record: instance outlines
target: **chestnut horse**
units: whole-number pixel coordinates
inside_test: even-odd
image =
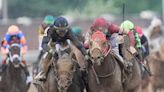
[[[111,48],[109,44],[108,45],[108,40],[107,40],[105,35],[101,32],[99,31],[97,31],[93,33],[91,37],[89,49],[89,53],[91,58],[91,61],[89,66],[88,75],[88,91],[91,92],[123,92],[121,69],[116,58],[110,53],[110,48]]]

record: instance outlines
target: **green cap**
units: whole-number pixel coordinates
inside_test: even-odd
[[[120,28],[121,26],[121,28],[126,30],[130,30],[134,29],[134,25],[131,21],[127,20],[122,23],[121,24]]]
[[[81,34],[81,30],[82,31],[80,27],[76,26],[72,28],[72,30],[73,34],[78,35],[80,32]]]
[[[45,17],[43,21],[43,23],[47,24],[48,25],[53,25],[55,20],[55,19],[52,15],[49,15],[45,16]]]

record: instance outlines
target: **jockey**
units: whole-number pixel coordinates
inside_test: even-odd
[[[23,70],[25,71],[27,78],[28,83],[32,81],[31,80],[30,74],[28,70],[26,62],[23,56],[24,56],[24,55],[27,51],[27,47],[26,40],[24,35],[19,28],[15,25],[11,25],[8,29],[8,30],[2,42],[1,43],[1,52],[3,56],[3,59],[2,66],[5,66],[7,63],[8,53],[8,49],[7,47],[12,44],[15,43],[17,43],[21,45],[21,49],[22,61]]]
[[[149,36],[150,48],[151,50],[150,51],[154,53],[154,52],[159,51],[160,51],[160,44],[162,40],[163,42],[164,31],[162,27],[162,23],[160,19],[156,17],[155,16],[151,22],[151,26],[150,24],[149,29],[150,32],[148,33],[151,33],[147,36]]]
[[[148,56],[149,54],[149,46],[147,37],[143,34],[142,30],[139,26],[135,26],[135,29],[139,35],[139,36],[141,40],[142,49],[143,55],[144,58]]]
[[[99,30],[101,30],[106,36],[108,40],[109,38],[109,43],[111,44],[112,48],[112,50],[111,50],[119,60],[124,66],[125,71],[129,65],[130,66],[131,64],[127,62],[126,63],[121,55],[120,56],[119,49],[119,45],[121,42],[121,36],[117,35],[119,34],[116,34],[122,32],[120,28],[116,25],[110,22],[108,22],[103,18],[98,18],[96,19],[95,20],[91,26],[89,31],[88,32],[85,37],[85,41],[84,44],[85,48],[88,48],[89,46],[89,41],[90,37],[94,31]]]
[[[85,58],[84,60],[80,61],[78,61],[79,64],[82,70],[85,71],[86,69],[86,64],[85,60],[86,58],[88,61],[89,57],[86,52],[85,49],[75,36],[73,34],[67,20],[63,17],[58,17],[55,21],[53,26],[49,28],[49,29],[45,35],[42,42],[42,48],[47,50],[47,51],[44,56],[44,58],[45,59],[40,62],[43,67],[41,67],[41,72],[34,78],[37,80],[42,80],[46,79],[46,74],[48,70],[49,64],[52,57],[53,54],[54,56],[54,51],[55,53],[58,48],[59,48],[58,45],[63,42],[67,41],[68,38],[82,53],[85,57]],[[55,58],[56,60],[56,57]]]
[[[162,31],[163,31],[162,27],[162,23],[160,19],[156,17],[155,16],[151,22],[150,27],[149,25],[150,34],[149,35],[150,39],[155,39],[163,35],[164,35]]]
[[[45,16],[45,17],[41,25],[40,25],[38,29],[39,37],[39,48],[40,52],[38,57],[38,61],[37,64],[39,62],[41,58],[44,53],[44,51],[43,51],[41,46],[43,37],[45,32],[49,27],[53,25],[55,19],[56,18],[51,15],[49,15]]]
[[[52,15],[49,15],[45,16],[45,17],[42,23],[39,27],[38,29],[39,37],[39,50],[43,49],[41,48],[41,44],[44,34],[45,30],[50,26],[53,25],[55,19]]]
[[[134,56],[138,55],[138,57],[141,62],[143,60],[142,56],[142,52],[141,47],[142,49],[141,40],[138,33],[137,32],[134,25],[131,21],[127,20],[125,21],[122,23],[121,22],[121,26],[120,26],[124,32],[125,31],[127,32],[125,33],[129,36],[130,40],[130,46],[129,50]],[[138,51],[138,54],[137,53]]]

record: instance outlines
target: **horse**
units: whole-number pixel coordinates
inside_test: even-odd
[[[41,88],[38,90],[41,90],[41,92],[83,92],[84,86],[84,84],[81,78],[82,76],[80,71],[79,70],[78,64],[74,61],[77,60],[73,58],[74,56],[73,52],[71,52],[71,47],[73,46],[68,46],[68,44],[61,44],[61,48],[62,46],[67,47],[62,51],[60,51],[60,55],[58,55],[58,59],[56,60],[57,59],[53,57],[51,60],[52,64],[51,64],[48,72],[46,81],[42,82],[41,84]]]
[[[124,43],[123,42],[120,46],[121,48],[120,50],[122,54],[125,61],[127,62],[127,61],[132,63],[133,65],[130,70],[131,70],[131,73],[127,74],[126,73],[126,78],[123,84],[124,88],[124,92],[142,92],[142,87],[141,83],[142,85],[142,80],[141,67],[144,67],[138,62],[140,62],[137,57],[136,57],[129,52],[128,48],[130,47],[130,43],[129,38],[127,35],[123,35]]]
[[[6,61],[7,61],[7,64],[5,68],[1,74],[1,78],[2,76],[0,83],[0,92],[27,92],[27,91],[29,87],[26,83],[26,79],[27,79],[26,75],[22,67],[21,62],[22,61],[21,56],[21,48],[19,44],[15,43],[9,46],[9,52],[8,56],[9,56]]]
[[[164,54],[164,50],[163,48],[164,44],[163,42],[160,46],[160,51],[158,51],[150,53],[150,54],[147,58],[149,62],[148,63],[150,67],[150,70],[152,74],[153,75],[149,77],[149,81],[147,86],[146,84],[147,88],[148,91],[149,89],[149,92],[156,92],[164,90],[164,82],[163,84],[164,79],[164,75],[163,71],[164,67],[163,68],[164,64],[164,60],[163,56]]]
[[[123,92],[122,79],[122,75],[120,66],[117,60],[114,56],[110,51],[111,51],[111,46],[110,46],[108,41],[103,33],[99,31],[95,31],[92,35],[90,40],[89,53],[89,54],[91,58],[89,63],[88,72],[88,87],[87,87],[89,92]]]

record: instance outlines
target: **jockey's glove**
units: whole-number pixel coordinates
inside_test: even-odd
[[[53,49],[49,49],[51,50],[47,51],[53,55],[55,52],[55,50]]]
[[[89,55],[85,55],[85,59],[87,62],[90,58],[90,56]]]

